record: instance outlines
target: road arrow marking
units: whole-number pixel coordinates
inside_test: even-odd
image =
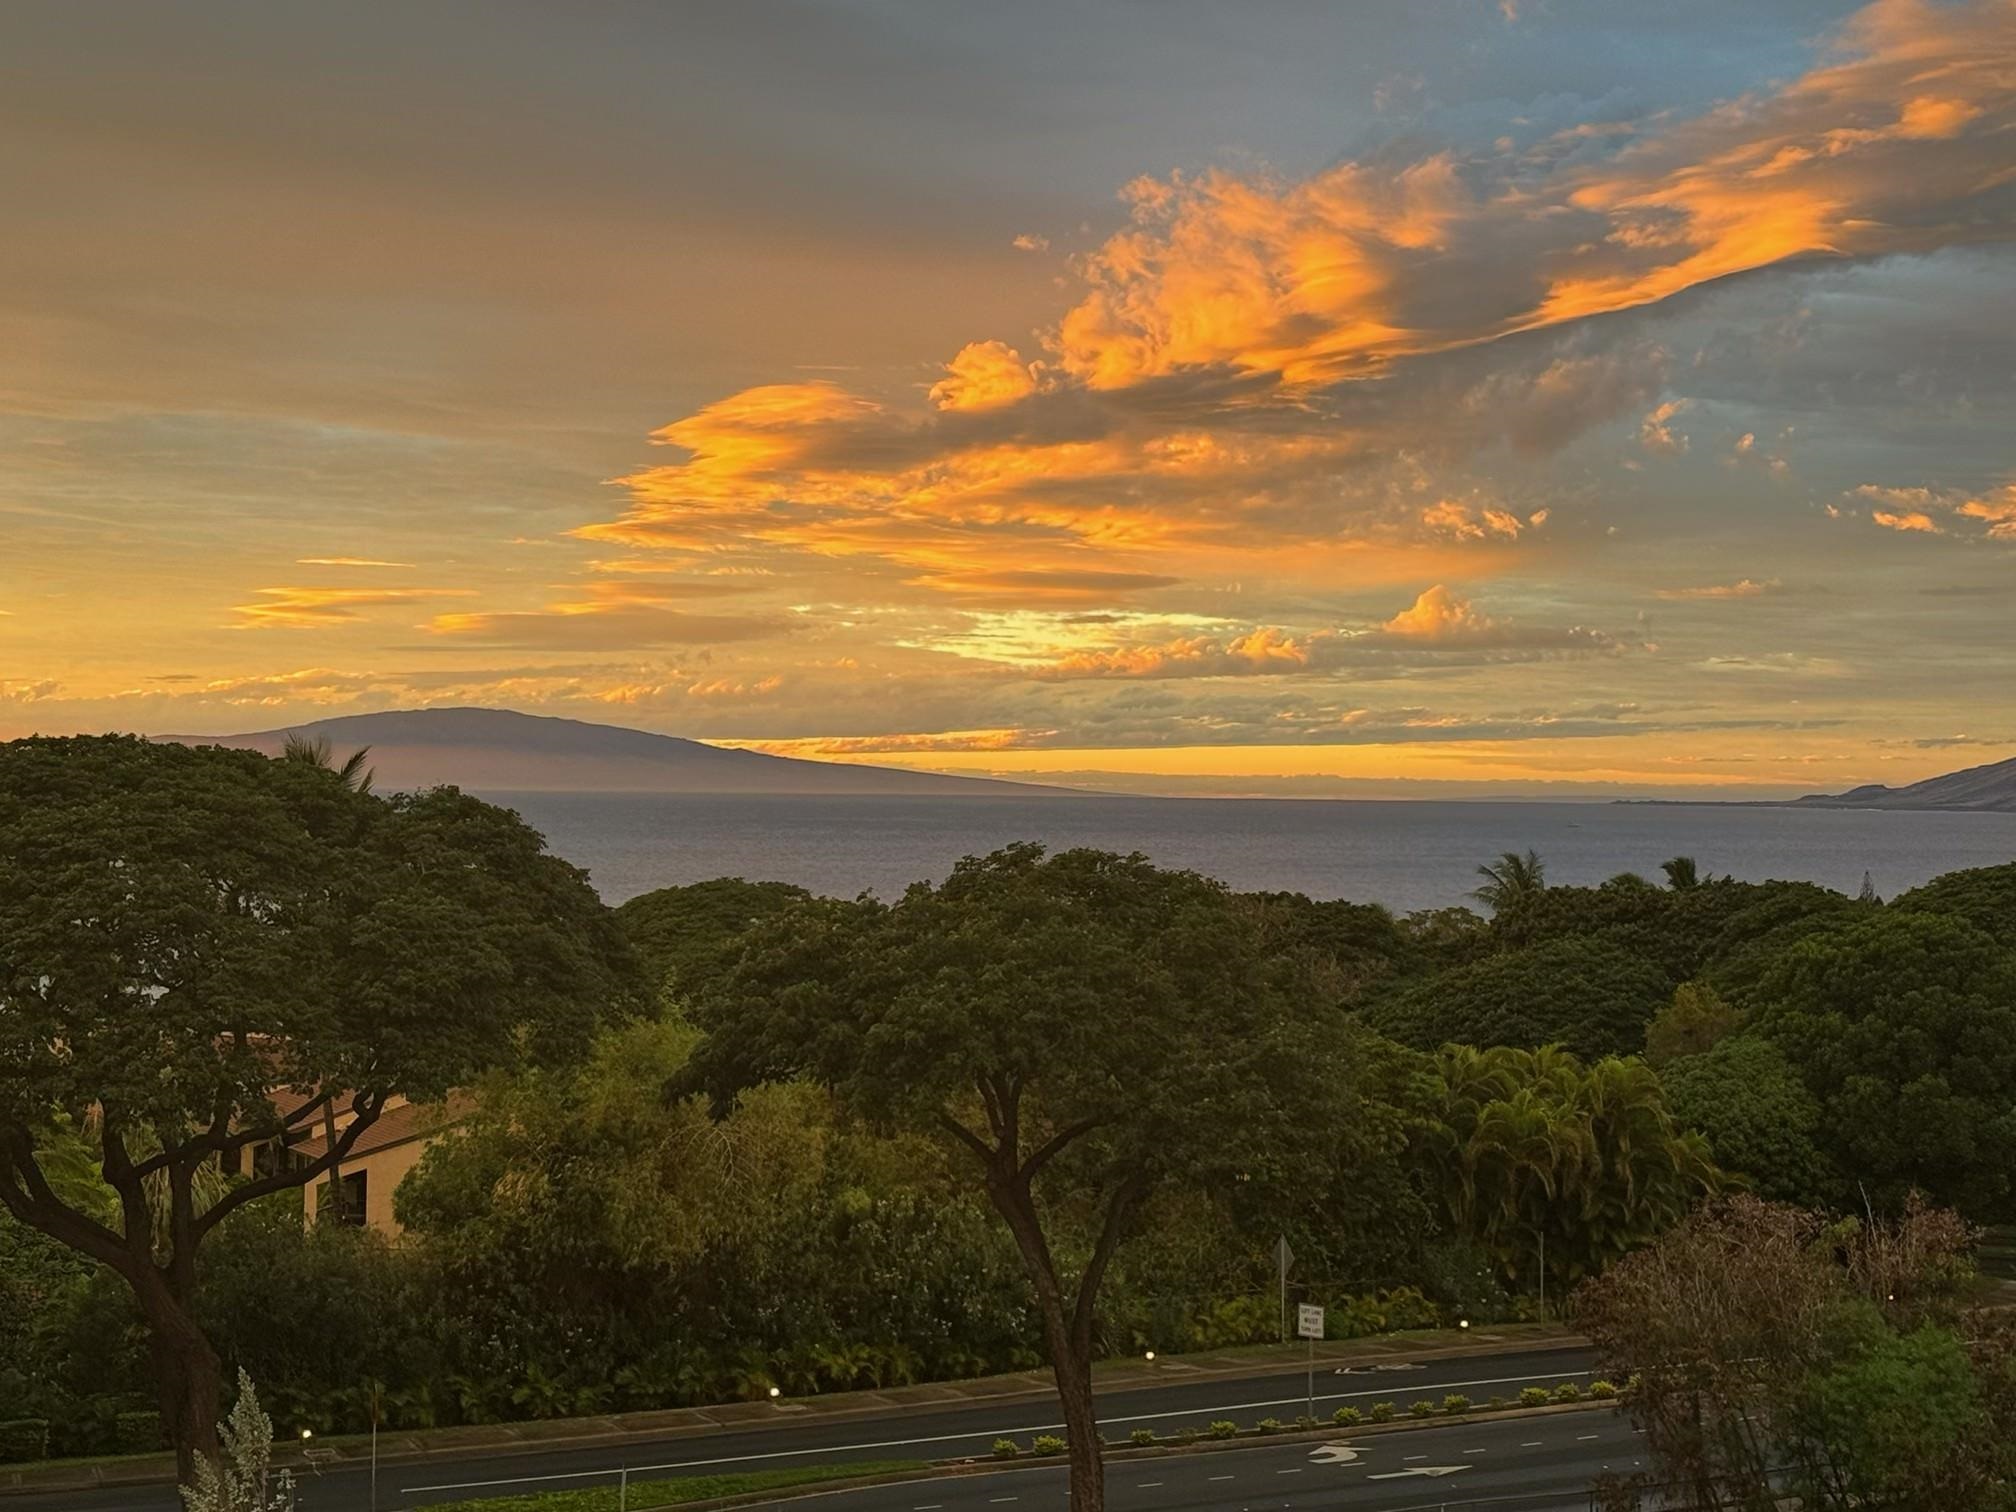
[[[1309,1456],[1311,1462],[1321,1464],[1348,1464],[1358,1460],[1359,1450],[1345,1444],[1328,1444],[1315,1449]]]
[[[1412,1477],[1418,1476],[1435,1477],[1444,1476],[1473,1467],[1467,1465],[1454,1465],[1450,1466],[1430,1466],[1416,1467],[1394,1472],[1388,1472],[1367,1476],[1372,1480]]]

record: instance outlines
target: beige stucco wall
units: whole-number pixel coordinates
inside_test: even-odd
[[[367,1173],[365,1218],[368,1226],[390,1236],[396,1236],[401,1230],[394,1216],[394,1193],[407,1174],[418,1164],[429,1142],[424,1136],[416,1138],[345,1161],[341,1170],[347,1175],[360,1171]],[[310,1224],[316,1220],[319,1197],[319,1181],[304,1188],[305,1217]]]

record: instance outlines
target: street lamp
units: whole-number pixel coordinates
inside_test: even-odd
[[[774,1401],[781,1397],[781,1390],[778,1386],[772,1385],[768,1391],[768,1397]]]
[[[313,1437],[313,1429],[308,1427],[303,1427],[300,1431],[300,1438],[304,1443]]]
[[[1145,1358],[1148,1363],[1152,1364],[1156,1357],[1155,1351],[1150,1349],[1145,1352]]]

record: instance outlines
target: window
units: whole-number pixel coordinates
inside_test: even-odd
[[[367,1172],[357,1171],[341,1177],[339,1193],[332,1199],[331,1183],[326,1181],[317,1187],[317,1221],[335,1221],[359,1228],[366,1224]]]

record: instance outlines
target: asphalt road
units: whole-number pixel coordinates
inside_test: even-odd
[[[1591,1479],[1606,1468],[1622,1474],[1641,1468],[1638,1436],[1620,1413],[1605,1410],[1490,1423],[1460,1423],[1386,1435],[1337,1438],[1321,1445],[1298,1443],[1116,1463],[1108,1466],[1108,1505],[1117,1512],[1288,1512],[1299,1507],[1314,1512],[1469,1512],[1589,1512]],[[1050,1467],[885,1486],[822,1496],[817,1512],[1060,1512],[1069,1507],[1064,1470]]]
[[[625,1466],[634,1480],[855,1460],[985,1458],[995,1439],[1062,1431],[1054,1403],[1044,1398],[877,1414],[818,1416],[756,1428],[740,1427],[569,1449],[502,1448],[380,1467],[376,1512],[447,1502],[611,1483]],[[1325,1418],[1340,1405],[1392,1400],[1404,1411],[1410,1402],[1460,1391],[1480,1403],[1493,1396],[1514,1397],[1523,1386],[1586,1379],[1589,1361],[1582,1351],[1558,1349],[1438,1360],[1414,1366],[1362,1366],[1343,1373],[1318,1370],[1315,1411]],[[1305,1410],[1305,1376],[1300,1372],[1241,1379],[1183,1379],[1172,1370],[1169,1382],[1101,1393],[1099,1413],[1109,1439],[1143,1426],[1164,1433],[1226,1417],[1245,1425],[1271,1415],[1288,1422]],[[1108,1474],[1116,1506],[1280,1507],[1283,1500],[1247,1501],[1214,1474],[1245,1474],[1257,1494],[1260,1470],[1231,1470],[1232,1462],[1314,1475],[1307,1445],[1155,1460],[1167,1473],[1133,1475],[1134,1467],[1116,1464]],[[1062,1472],[1031,1468],[932,1483],[943,1495],[900,1486],[822,1498],[820,1508],[875,1509],[993,1505],[993,1497],[1029,1498],[1017,1509],[1063,1502]],[[0,1512],[181,1512],[174,1489],[166,1485],[0,1496]],[[1522,1437],[1579,1444],[1566,1470],[1548,1472],[1563,1486],[1586,1487],[1604,1439],[1579,1441],[1580,1433],[1617,1433],[1615,1414],[1593,1412],[1532,1421],[1548,1428]],[[298,1489],[300,1512],[372,1512],[367,1470],[347,1465],[303,1478]],[[1396,1447],[1465,1432],[1460,1425],[1362,1440],[1365,1462],[1416,1453]],[[1467,1426],[1485,1452],[1541,1472],[1535,1452],[1504,1443],[1505,1424]],[[1393,1481],[1365,1481],[1376,1492],[1492,1480],[1464,1469],[1437,1478],[1409,1474]],[[1440,1505],[1433,1496],[1363,1501],[1367,1508]],[[1147,1501],[1120,1499],[1154,1478],[1166,1481]],[[1207,1498],[1188,1502],[1160,1498],[1161,1491]],[[975,1487],[997,1488],[974,1503]],[[1554,1424],[1583,1424],[1568,1433]]]

